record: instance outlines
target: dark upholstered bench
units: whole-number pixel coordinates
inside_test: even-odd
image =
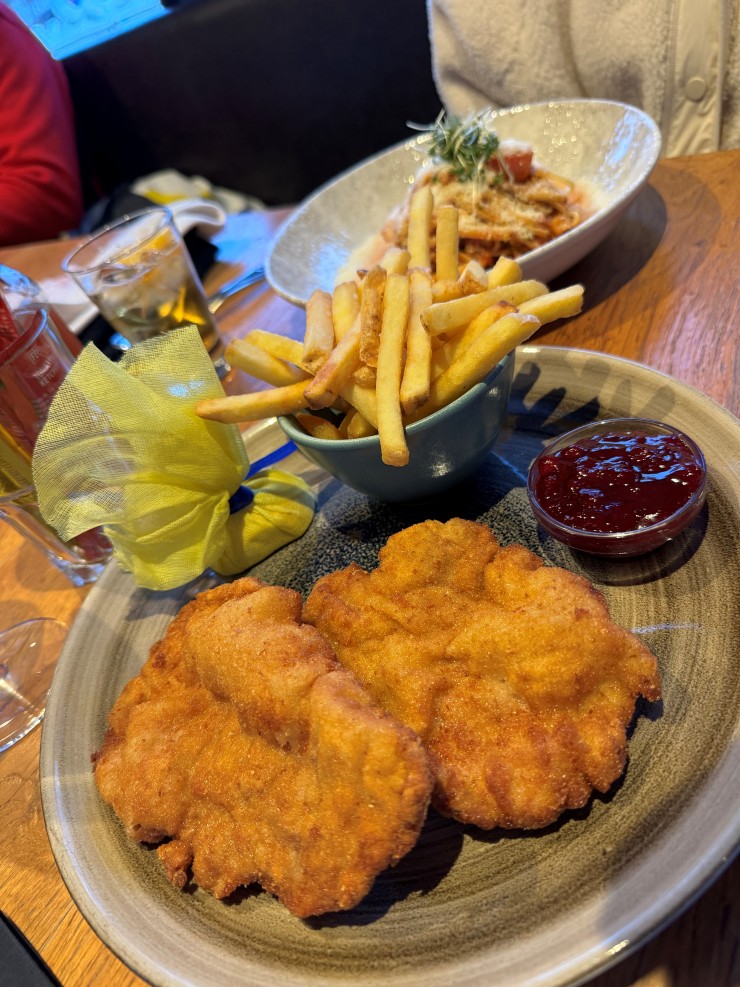
[[[163,168],[175,169],[257,197],[269,205],[295,203],[339,172],[409,134],[407,121],[429,123],[441,106],[433,83],[424,0],[188,0],[161,18],[65,60],[75,106],[87,204],[142,176]]]

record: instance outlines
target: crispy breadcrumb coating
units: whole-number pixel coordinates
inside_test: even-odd
[[[604,793],[624,771],[627,753],[626,732],[639,696],[656,701],[661,695],[656,658],[634,635],[611,621],[603,595],[583,577],[545,564],[520,544],[501,548],[489,528],[457,518],[449,522],[425,521],[393,535],[379,553],[380,565],[369,574],[355,564],[319,579],[307,600],[303,616],[326,636],[343,665],[353,672],[379,704],[422,737],[437,779],[432,802],[443,813],[480,827],[537,828],[551,824],[565,810],[584,806],[594,790]]]

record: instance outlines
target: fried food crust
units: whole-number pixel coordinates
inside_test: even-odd
[[[375,705],[353,676],[340,666],[324,638],[312,627],[300,624],[301,599],[298,593],[246,578],[201,594],[178,614],[137,677],[128,684],[113,707],[102,748],[94,759],[95,779],[100,792],[135,840],[162,843],[157,853],[172,883],[181,889],[191,877],[219,899],[256,881],[300,918],[353,907],[366,895],[378,873],[399,860],[415,843],[426,815],[433,779],[419,738]]]
[[[553,822],[565,810],[585,806],[594,789],[605,793],[626,768],[627,731],[638,695],[657,701],[661,687],[655,658],[635,636],[611,621],[603,595],[582,576],[547,565],[520,544],[501,548],[488,527],[456,518],[445,523],[427,521],[394,534],[379,553],[379,566],[369,574],[355,564],[319,579],[306,602],[303,616],[328,638],[341,662],[354,673],[378,703],[422,737],[437,777],[432,802],[440,812],[480,827],[541,828]]]

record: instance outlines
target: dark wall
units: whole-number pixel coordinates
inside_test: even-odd
[[[441,106],[433,83],[424,0],[191,0],[163,17],[65,61],[75,104],[87,203],[136,178],[167,166],[249,194],[273,205],[297,202],[340,171],[410,134],[406,122],[430,123]]]

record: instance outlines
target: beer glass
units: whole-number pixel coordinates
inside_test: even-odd
[[[38,508],[31,466],[33,450],[55,394],[74,362],[74,358],[60,336],[46,309],[31,306],[11,312],[4,295],[0,291],[0,520],[7,522],[38,548],[76,585],[84,585],[97,579],[112,554],[112,546],[99,529],[85,532],[69,542],[64,542],[44,520]]]

